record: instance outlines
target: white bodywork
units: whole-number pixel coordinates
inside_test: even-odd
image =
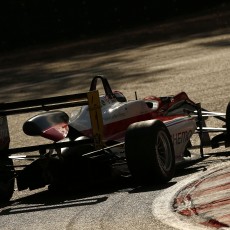
[[[194,133],[196,129],[197,128],[195,119],[188,116],[184,116],[186,117],[182,117],[176,118],[172,120],[164,122],[169,131],[170,132],[174,148],[176,160],[176,162],[179,161],[183,160],[183,154],[185,150],[187,145],[189,142],[191,137]]]
[[[172,140],[174,147],[176,162],[183,160],[183,154],[188,143],[191,137],[194,133],[197,128],[195,118],[190,116],[175,116],[158,117],[154,118],[153,114],[158,108],[158,101],[152,101],[147,103],[152,103],[151,109],[144,100],[138,100],[123,102],[119,102],[113,99],[109,99],[105,96],[100,96],[102,116],[103,118],[104,130],[105,132],[113,130],[118,128],[117,126],[123,127],[117,137],[117,130],[115,135],[109,135],[109,138],[107,137],[104,139],[110,139],[120,141],[124,141],[124,137],[127,127],[127,123],[131,122],[137,122],[143,120],[153,119],[157,119],[162,120],[168,129],[171,135]],[[88,110],[88,106],[83,106],[80,111],[76,111],[71,114],[70,125],[78,131],[83,132],[91,129],[90,119]],[[122,124],[126,122],[126,126]]]
[[[118,122],[121,122],[126,119],[130,119],[134,117],[138,117],[139,116],[148,114],[152,112],[154,110],[149,108],[145,102],[145,101],[140,100],[128,101],[124,103],[125,102],[119,102],[113,99],[109,99],[105,96],[100,96],[101,106],[103,121],[104,126]],[[70,121],[70,125],[74,128],[79,131],[83,131],[91,129],[90,117],[89,116],[88,106],[84,106],[79,110],[81,111],[76,111],[71,114]]]

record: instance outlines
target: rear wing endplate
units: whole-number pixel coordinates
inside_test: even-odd
[[[73,141],[61,143],[48,144],[16,148],[9,149],[10,138],[8,125],[7,116],[32,112],[43,111],[47,111],[56,109],[73,107],[87,105],[89,106],[89,110],[92,129],[93,142],[95,146],[95,149],[100,149],[104,147],[103,140],[103,122],[100,102],[98,89],[85,93],[76,94],[60,96],[38,99],[22,101],[5,103],[0,103],[0,154],[4,152],[8,154],[8,155],[21,152],[37,151],[38,150],[50,148],[65,147],[76,145]]]

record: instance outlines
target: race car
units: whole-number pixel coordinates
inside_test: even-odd
[[[203,146],[219,147],[220,143],[229,146],[229,134],[230,126],[229,122],[230,104],[227,105],[226,113],[218,113],[206,111],[200,104],[192,101],[185,92],[172,96],[161,97],[149,96],[142,99],[128,100],[122,92],[111,89],[107,79],[102,76],[97,76],[92,79],[89,91],[84,93],[16,102],[4,103],[0,105],[0,199],[1,203],[9,201],[13,194],[16,180],[18,190],[37,189],[48,185],[53,190],[65,189],[74,184],[80,188],[99,181],[108,179],[115,174],[121,176],[125,172],[118,169],[117,165],[125,165],[129,174],[139,183],[166,183],[173,178],[176,165],[192,155],[189,150],[192,146],[191,139],[193,135],[198,134],[200,141],[200,153],[203,158]],[[17,148],[9,148],[10,144],[9,130],[7,120],[7,115],[16,115],[22,113],[44,111],[26,120],[22,127],[25,134],[31,136],[41,136],[52,141],[51,143],[33,146],[25,146]],[[206,119],[211,116],[224,122],[223,128],[206,128]],[[19,160],[29,160],[33,159],[32,163],[26,164],[21,168],[15,162]],[[104,92],[100,96],[98,89],[98,79],[102,82]],[[70,117],[63,109],[69,107],[75,107]],[[210,138],[209,132],[217,132],[214,137]],[[39,151],[38,155],[31,155],[35,151]]]

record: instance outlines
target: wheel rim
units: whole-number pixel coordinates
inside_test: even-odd
[[[159,131],[158,135],[157,136],[156,149],[156,153],[159,164],[162,170],[167,171],[168,171],[171,169],[172,161],[172,151],[169,139],[167,135],[164,131]]]

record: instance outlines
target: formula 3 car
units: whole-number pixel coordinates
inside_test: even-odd
[[[163,97],[149,96],[142,99],[128,100],[121,92],[112,90],[106,78],[98,75],[92,79],[89,92],[77,94],[0,104],[0,203],[10,201],[13,194],[16,180],[18,190],[37,189],[47,185],[55,189],[64,189],[73,184],[80,188],[90,183],[95,183],[99,180],[109,178],[116,172],[116,176],[123,173],[117,171],[117,165],[127,165],[128,171],[133,178],[140,183],[166,183],[173,178],[176,164],[183,161],[185,157],[190,157],[191,139],[193,135],[198,134],[200,141],[200,153],[203,158],[203,146],[217,147],[222,143],[229,147],[229,134],[230,126],[229,122],[230,104],[227,105],[226,113],[219,113],[209,112],[202,108],[199,103],[192,102],[184,91],[176,95]],[[7,116],[37,111],[45,111],[30,118],[23,124],[22,128],[25,134],[31,136],[41,136],[52,141],[51,143],[33,146],[25,146],[17,148],[10,148],[10,140]],[[222,121],[224,127],[218,128],[207,128],[205,120],[211,116]],[[17,167],[14,161],[33,159],[32,163]],[[75,107],[79,109],[74,109],[70,116],[59,108]],[[99,79],[103,85],[104,93],[100,96],[97,85]],[[209,132],[217,132],[214,137],[210,138]],[[37,155],[31,155],[35,151],[39,151]]]

